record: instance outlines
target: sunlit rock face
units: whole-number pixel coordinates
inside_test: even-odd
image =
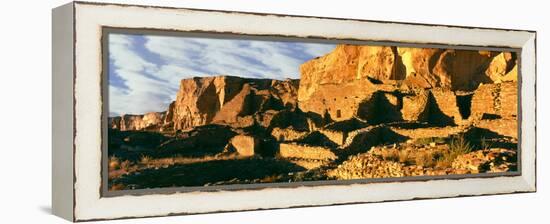
[[[213,123],[233,124],[238,125],[245,126],[253,122],[255,114],[272,109],[280,110],[284,108],[291,108],[296,107],[296,93],[298,84],[298,80],[288,80],[250,79],[228,76],[210,77],[186,79],[181,81],[179,90],[172,111],[174,129],[179,130],[189,129],[198,126]]]
[[[125,115],[109,118],[109,127],[114,129],[118,129],[122,131],[142,130],[147,129],[158,129],[164,123],[164,119],[165,113],[163,112],[152,112],[141,115]]]
[[[384,106],[392,113],[396,110],[401,110],[403,120],[425,119],[426,114],[423,108],[427,105],[413,105],[412,99],[428,102],[426,94],[418,90],[425,89],[431,90],[431,100],[439,110],[453,122],[457,122],[466,117],[461,115],[458,110],[456,99],[457,92],[471,92],[475,90],[482,84],[488,84],[506,82],[513,82],[517,80],[516,53],[443,49],[342,45],[338,45],[331,53],[304,63],[300,68],[301,76],[298,92],[299,108],[306,112],[313,112],[337,121],[346,120],[360,115],[364,104],[371,101],[372,96],[382,96],[374,92],[383,92],[384,97],[377,100],[378,104],[393,104],[395,108]],[[397,92],[401,94],[390,94]]]
[[[518,67],[515,53],[501,52],[373,46],[338,45],[332,52],[300,65],[300,80],[281,80],[242,78],[233,76],[198,77],[181,80],[175,100],[160,112],[153,112],[141,115],[126,115],[109,118],[110,177],[120,177],[111,185],[111,189],[132,189],[140,183],[142,188],[152,188],[160,186],[204,186],[242,183],[252,183],[415,176],[517,171],[518,119]],[[176,171],[189,175],[200,174],[195,178],[142,178],[148,171],[164,175]],[[134,182],[146,179],[152,183]],[[173,180],[182,181],[174,185]]]

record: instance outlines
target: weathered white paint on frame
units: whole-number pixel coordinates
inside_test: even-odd
[[[535,191],[535,32],[436,26],[298,17],[203,11],[148,7],[75,3],[75,67],[76,71],[74,91],[75,97],[75,178],[75,205],[74,216],[77,221],[95,219],[110,219],[128,217],[158,216],[182,213],[198,213],[321,205],[413,199],[418,198],[433,198]],[[112,27],[162,29],[178,31],[206,31],[269,35],[285,35],[297,37],[307,37],[312,36],[339,39],[356,39],[360,40],[482,46],[503,46],[521,48],[522,115],[521,146],[521,176],[402,182],[398,183],[380,183],[289,188],[271,188],[256,190],[162,194],[136,196],[100,197],[101,177],[101,79],[102,75],[101,34],[103,26]]]

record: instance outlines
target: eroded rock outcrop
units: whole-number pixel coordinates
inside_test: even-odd
[[[376,96],[376,91],[387,92],[420,89],[434,89],[432,95],[440,110],[454,123],[459,122],[462,118],[456,107],[455,91],[473,91],[481,84],[486,84],[515,81],[517,77],[516,58],[515,53],[465,50],[413,48],[370,46],[338,45],[332,52],[322,57],[306,62],[300,67],[301,77],[298,92],[299,107],[305,112],[309,111],[328,116],[332,119],[338,121],[349,119],[357,115],[361,104]],[[407,107],[403,120],[424,119],[422,102],[417,105],[412,105],[411,100],[417,100],[414,95],[406,97]],[[388,103],[393,103],[399,110],[403,107],[400,99],[396,99],[390,94],[385,94]],[[419,96],[420,101],[427,96]],[[454,104],[454,106],[446,107],[447,105]],[[390,112],[395,111],[388,107]]]
[[[207,167],[220,163],[246,163],[250,161],[261,161],[262,166],[254,164],[254,170],[265,168],[264,164],[272,162],[294,167],[280,175],[234,178],[226,178],[215,183],[230,183],[314,180],[371,178],[478,173],[483,172],[504,172],[517,170],[516,154],[518,139],[517,105],[518,101],[517,60],[515,53],[501,52],[371,46],[338,45],[331,53],[304,63],[300,68],[301,80],[252,79],[227,76],[200,77],[181,80],[176,99],[162,112],[114,117],[109,118],[109,153],[136,161],[148,167],[172,166],[185,167]],[[238,166],[238,172],[252,170]]]
[[[114,117],[109,118],[109,127],[113,129],[118,129],[122,131],[128,131],[150,129],[159,129],[164,123],[165,112],[151,112],[143,115],[125,115]]]
[[[516,55],[509,52],[503,52],[494,57],[491,61],[485,73],[494,83],[497,83],[509,81],[517,81],[517,74]]]
[[[297,82],[294,80],[287,80],[283,81],[264,79],[249,79],[227,76],[218,76],[214,77],[186,79],[181,81],[180,88],[175,101],[172,121],[176,130],[183,130],[210,123],[237,124],[244,126],[251,125],[254,121],[254,117],[248,117],[260,112],[266,111],[272,109],[282,109],[285,107],[295,107],[296,101],[296,92]]]

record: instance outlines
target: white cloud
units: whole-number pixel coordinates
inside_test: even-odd
[[[316,44],[304,43],[303,45],[305,49],[304,50],[307,54],[319,57],[324,55],[331,51],[335,48],[335,46],[331,44]]]
[[[325,44],[293,44],[301,48],[294,51],[288,48],[288,44],[283,42],[237,40],[196,38],[169,37],[161,36],[147,36],[145,46],[148,50],[157,54],[166,59],[168,64],[185,67],[188,72],[197,72],[200,74],[187,74],[184,76],[201,76],[215,74],[223,74],[257,78],[261,77],[274,79],[299,78],[299,65],[305,61],[297,56],[313,58],[324,55],[333,49],[335,45]]]
[[[122,35],[111,35],[109,38],[109,48],[110,58],[114,67],[115,74],[109,74],[118,76],[124,83],[127,88],[119,87],[110,84],[109,91],[109,106],[110,114],[142,114],[147,112],[163,110],[167,100],[174,92],[169,90],[170,84],[149,77],[147,74],[153,74],[158,72],[158,66],[146,60],[136,53],[133,49],[134,42],[130,37]]]

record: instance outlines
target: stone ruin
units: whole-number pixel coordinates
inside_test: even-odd
[[[214,141],[212,148],[235,152],[243,156],[269,155],[294,160],[297,164],[307,162],[309,168],[317,167],[354,153],[369,151],[370,146],[427,137],[444,137],[461,132],[467,125],[490,129],[503,136],[517,138],[518,92],[516,54],[505,52],[477,51],[373,46],[338,45],[333,52],[302,64],[300,68],[300,80],[283,80],[255,79],[224,76],[185,79],[180,81],[180,88],[175,99],[164,112],[122,116],[109,118],[109,128],[123,131],[155,131],[176,137],[159,148],[174,150],[202,146],[200,141]],[[216,125],[227,131],[218,131],[223,135],[214,135],[196,131],[208,125]],[[188,132],[188,139],[177,137]]]

